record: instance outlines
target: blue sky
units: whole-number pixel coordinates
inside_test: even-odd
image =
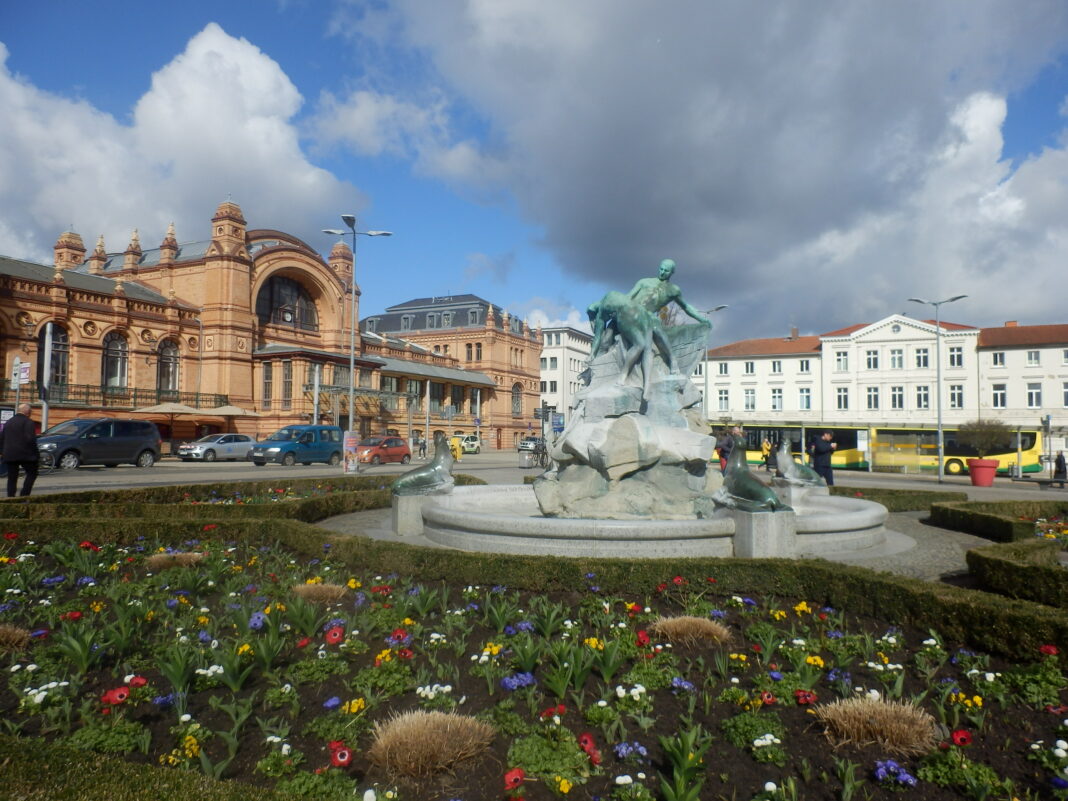
[[[143,3],[67,1],[0,4],[0,100],[10,117],[0,129],[0,254],[46,261],[57,234],[72,224],[90,246],[102,232],[110,250],[122,250],[135,226],[146,246],[157,244],[172,219],[183,242],[206,238],[211,213],[227,195],[240,203],[251,226],[286,229],[328,253],[340,212],[356,211],[363,227],[394,230],[392,239],[360,240],[357,261],[363,315],[418,296],[473,292],[535,322],[580,322],[585,306],[609,289],[627,288],[666,255],[678,261],[677,283],[698,308],[730,304],[716,319],[715,344],[748,337],[785,335],[793,324],[812,334],[902,311],[904,297],[970,294],[953,309],[953,320],[979,325],[1062,322],[1063,292],[1005,291],[1011,287],[1065,286],[1063,266],[1068,233],[1068,103],[1068,5],[1056,0],[954,4],[861,2],[679,2],[652,7],[642,0],[438,0]]]

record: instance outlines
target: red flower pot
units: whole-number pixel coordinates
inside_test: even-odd
[[[972,485],[982,487],[989,487],[993,484],[999,462],[994,459],[968,459],[967,464]]]

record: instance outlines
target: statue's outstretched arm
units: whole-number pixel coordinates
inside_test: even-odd
[[[689,303],[684,300],[680,294],[676,299],[676,301],[681,308],[685,311],[685,313],[702,324],[708,327],[712,326],[711,321]]]

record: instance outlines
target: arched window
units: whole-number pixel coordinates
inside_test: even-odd
[[[157,351],[157,365],[156,388],[162,399],[165,394],[172,394],[176,395],[179,388],[179,348],[177,343],[170,339],[161,341]]]
[[[311,331],[318,331],[317,313],[314,301],[301,284],[290,278],[275,275],[271,277],[259,291],[256,303],[256,312],[261,323],[269,323]]]
[[[120,332],[112,331],[104,339],[103,346],[101,384],[105,389],[125,388],[127,384],[128,346],[126,339]]]
[[[512,389],[512,417],[522,417],[522,387],[520,383],[514,383]]]
[[[65,328],[52,322],[51,327],[52,335],[51,354],[48,385],[51,397],[62,397],[69,380],[69,359],[70,349],[69,336]],[[37,360],[36,379],[39,383],[43,381],[47,328],[47,324],[41,330],[38,336],[38,352],[42,356]]]

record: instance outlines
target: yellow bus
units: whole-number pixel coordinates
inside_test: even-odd
[[[762,464],[761,445],[766,437],[776,452],[783,439],[789,439],[794,456],[807,458],[808,449],[823,431],[830,431],[837,447],[832,457],[832,468],[908,473],[935,473],[937,462],[937,429],[930,427],[899,427],[749,423],[743,426],[747,450],[747,461],[754,465]],[[1019,473],[1042,472],[1041,456],[1043,447],[1041,430],[1014,430],[1011,446],[1007,450],[989,454],[986,458],[998,460],[998,473],[1014,474],[1019,463]],[[946,475],[960,475],[967,472],[967,460],[978,457],[976,451],[957,442],[957,428],[943,428],[943,468]]]

